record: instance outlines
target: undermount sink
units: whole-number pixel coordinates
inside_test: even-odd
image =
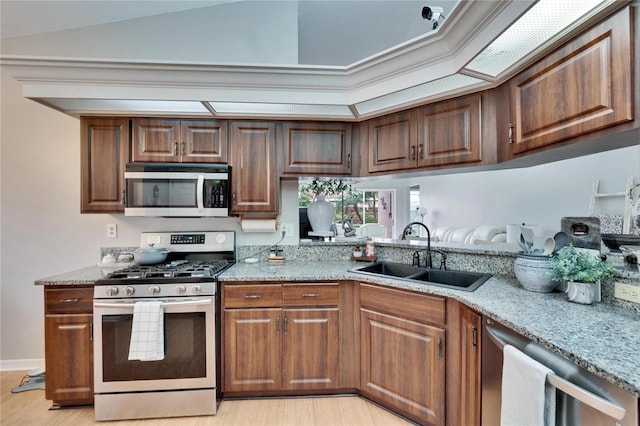
[[[391,277],[397,278],[419,284],[425,284],[438,286],[467,291],[474,291],[493,275],[487,274],[454,270],[444,270],[428,268],[424,268],[405,264],[390,262],[378,262],[373,264],[357,268],[350,270],[353,272],[376,276]]]

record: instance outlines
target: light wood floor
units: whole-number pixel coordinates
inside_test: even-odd
[[[0,404],[0,426],[54,426],[105,425],[132,426],[217,425],[266,425],[270,426],[283,425],[309,426],[314,425],[340,426],[338,425],[405,426],[410,424],[399,417],[357,396],[322,397],[314,398],[283,398],[224,401],[220,404],[217,415],[211,416],[108,422],[95,422],[92,407],[55,410],[49,410],[52,401],[45,400],[44,390],[32,390],[13,394],[11,390],[20,384],[21,379],[27,372],[0,372],[1,391]]]

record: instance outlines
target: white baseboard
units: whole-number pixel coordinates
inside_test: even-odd
[[[45,359],[19,359],[17,360],[0,360],[0,371],[18,371],[23,370],[28,371],[37,368],[44,368],[45,364]]]

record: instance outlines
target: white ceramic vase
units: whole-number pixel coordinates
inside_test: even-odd
[[[335,214],[335,209],[332,203],[328,202],[323,195],[318,195],[314,201],[307,207],[307,212],[308,218],[314,232],[329,232],[333,222]]]

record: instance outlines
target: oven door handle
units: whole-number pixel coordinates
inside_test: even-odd
[[[185,301],[177,302],[167,302],[161,303],[161,307],[188,306],[206,305],[210,304],[214,301],[210,299],[202,299]],[[135,303],[112,303],[98,302],[94,302],[94,307],[109,308],[118,308],[129,307],[133,308],[135,305]]]

